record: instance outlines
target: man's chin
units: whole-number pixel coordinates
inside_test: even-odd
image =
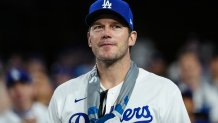
[[[116,59],[115,58],[107,57],[102,57],[98,59],[101,61],[107,63],[112,63],[116,61]]]

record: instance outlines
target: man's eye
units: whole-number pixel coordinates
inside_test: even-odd
[[[113,27],[114,29],[121,28],[121,26],[119,25],[114,25]]]
[[[101,29],[103,27],[99,25],[97,27],[97,25],[93,27],[94,30],[99,29]]]

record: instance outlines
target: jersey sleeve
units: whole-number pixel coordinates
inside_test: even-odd
[[[60,114],[59,116],[57,101],[57,93],[54,93],[49,104],[48,109],[48,114],[47,123],[61,123]]]
[[[165,109],[164,114],[162,118],[163,122],[161,123],[191,123],[190,119],[189,117],[184,103],[183,100],[181,93],[177,86],[175,84],[174,89],[170,89],[168,92],[168,95],[166,99]]]

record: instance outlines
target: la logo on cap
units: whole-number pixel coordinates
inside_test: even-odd
[[[112,5],[113,4],[108,1],[110,0],[104,0],[104,3],[102,5],[103,8],[111,8]]]

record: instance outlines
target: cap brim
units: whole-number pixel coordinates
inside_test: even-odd
[[[97,20],[98,18],[99,20],[99,16],[105,14],[109,14],[114,15],[119,18],[127,25],[129,24],[125,21],[125,18],[121,16],[121,15],[114,11],[109,9],[100,9],[102,10],[98,10],[88,15],[87,14],[85,21],[86,19],[86,24],[89,26],[91,26],[93,22]]]

